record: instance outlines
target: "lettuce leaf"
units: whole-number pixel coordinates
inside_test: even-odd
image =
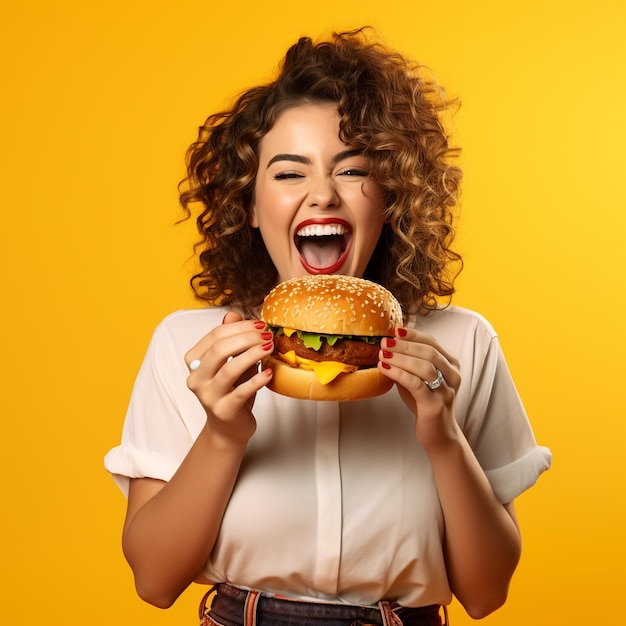
[[[375,344],[379,343],[382,337],[375,337],[344,335],[321,334],[297,330],[297,335],[302,341],[305,347],[318,351],[322,348],[322,339],[325,339],[328,345],[334,346],[338,340],[345,339],[365,341],[366,343]],[[272,327],[273,334],[284,334],[282,327]]]

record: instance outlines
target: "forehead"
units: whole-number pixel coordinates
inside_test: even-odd
[[[261,152],[279,144],[310,146],[318,144],[331,142],[335,144],[343,145],[339,137],[339,116],[336,105],[331,103],[318,103],[298,105],[288,108],[280,114],[272,127],[261,140],[260,145]]]

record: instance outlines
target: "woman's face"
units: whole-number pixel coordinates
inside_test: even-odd
[[[278,272],[278,281],[308,274],[340,274],[362,276],[379,239],[384,223],[384,195],[379,185],[369,177],[370,164],[360,150],[354,150],[339,139],[339,118],[335,104],[306,104],[286,110],[260,143],[258,168],[250,224],[259,228],[265,244]]]

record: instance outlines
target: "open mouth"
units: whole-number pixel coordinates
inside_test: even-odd
[[[351,240],[351,227],[346,221],[334,219],[308,220],[299,225],[295,233],[294,241],[300,255],[301,263],[308,273],[315,274],[328,274],[337,272],[346,260]]]

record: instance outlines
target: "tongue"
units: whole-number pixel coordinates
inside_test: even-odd
[[[311,267],[322,269],[336,264],[342,253],[343,245],[341,237],[310,237],[301,239],[300,254]]]

